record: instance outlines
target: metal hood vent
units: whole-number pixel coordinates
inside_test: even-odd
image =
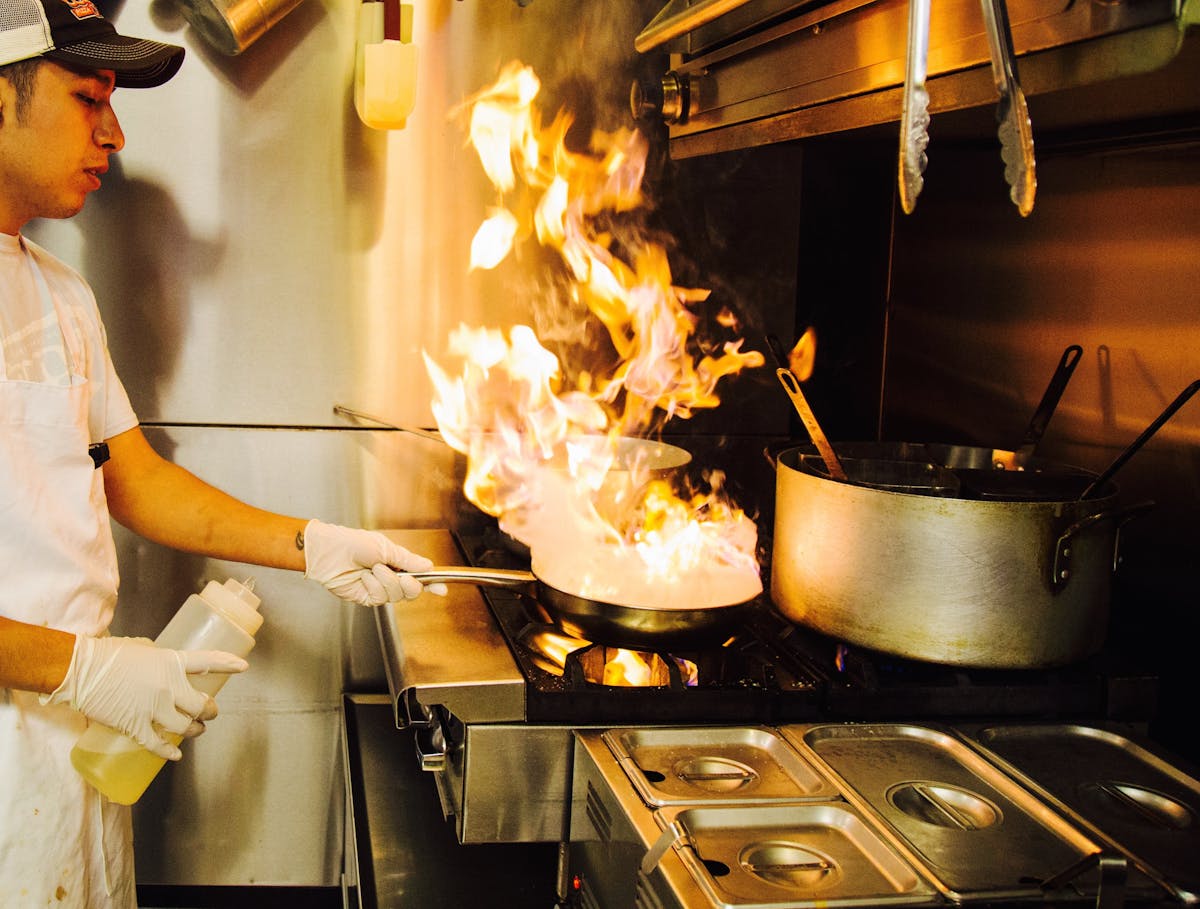
[[[669,64],[634,86],[631,101],[636,117],[660,118],[668,124],[672,157],[680,158],[853,129],[899,120],[907,56],[908,0],[672,0],[639,35],[634,45],[654,64],[669,51]],[[1096,85],[1106,99],[1104,87],[1161,72],[1165,90],[1138,90],[1139,100],[1118,110],[1092,105],[1068,105],[1081,116],[1126,118],[1178,113],[1180,103],[1200,110],[1194,79],[1200,68],[1194,25],[1200,21],[1200,0],[1009,0],[1008,9],[1023,89],[1029,97]],[[996,95],[982,10],[977,0],[951,0],[933,4],[928,48],[928,83],[931,114],[995,104]]]

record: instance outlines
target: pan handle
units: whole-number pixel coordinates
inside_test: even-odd
[[[801,444],[795,439],[787,439],[769,442],[763,449],[763,457],[770,466],[773,471],[777,471],[779,460],[785,452],[797,447]]]
[[[429,430],[417,427],[397,425],[374,415],[339,404],[334,403],[333,412],[338,415],[361,421],[374,423],[387,430],[407,433],[443,443],[447,442],[438,430]]]
[[[1100,492],[1116,472],[1158,431],[1200,388],[1200,378],[1186,387],[1176,398],[1113,462],[1110,466],[1095,479],[1081,495],[1080,499],[1088,499]]]
[[[1072,375],[1083,353],[1081,345],[1071,345],[1065,349],[1039,404],[1031,418],[1018,453],[1018,464],[1021,458],[1027,459],[1032,457],[1045,432]]]
[[[427,570],[407,572],[409,575],[425,584],[442,583],[468,583],[481,586],[504,587],[516,587],[535,582],[537,577],[529,571],[458,566],[435,566]]]

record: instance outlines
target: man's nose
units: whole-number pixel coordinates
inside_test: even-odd
[[[97,143],[111,152],[119,152],[125,144],[125,138],[117,117],[111,106],[107,106],[105,111],[95,131],[94,138]]]

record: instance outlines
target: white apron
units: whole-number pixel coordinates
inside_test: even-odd
[[[87,451],[90,443],[102,441],[89,433],[89,387],[86,378],[86,351],[67,312],[52,296],[31,254],[26,250],[45,310],[56,312],[72,377],[70,386],[7,380],[0,348],[0,614],[12,619],[88,635],[104,634],[115,606],[119,577],[101,473]],[[62,909],[135,909],[131,811],[104,799],[81,779],[69,762],[69,750],[86,725],[85,717],[67,706],[42,706],[36,693],[0,688],[0,906],[10,909],[53,906]]]

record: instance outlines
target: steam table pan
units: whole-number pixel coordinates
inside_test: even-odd
[[[965,728],[962,734],[975,741],[1003,767],[1068,816],[1130,858],[1138,868],[1181,901],[1192,904],[1200,902],[1200,782],[1155,753],[1115,731],[1079,725],[1037,724]]]
[[[642,871],[649,875],[663,854],[673,847],[707,902],[713,909],[806,909],[926,904],[939,902],[936,890],[884,841],[850,804],[840,802],[781,805],[690,807],[665,808],[656,812],[656,820],[665,830],[643,860]]]
[[[836,788],[773,729],[762,727],[713,728],[668,728],[607,730],[602,737],[644,802],[651,807],[674,805],[725,803],[762,804],[838,798]]]
[[[1059,879],[1067,869],[1085,868],[1052,893],[1055,900],[1095,898],[1100,877],[1087,861],[1101,852],[1100,844],[1061,817],[948,729],[909,724],[821,724],[782,727],[781,733],[829,773],[845,798],[894,834],[897,845],[953,901],[1016,899],[1045,900],[1048,895],[1040,884]]]

